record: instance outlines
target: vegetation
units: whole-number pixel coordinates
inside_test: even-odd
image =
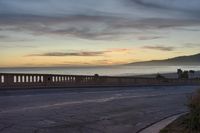
[[[160,131],[160,133],[200,133],[200,89],[196,94],[192,95],[189,99],[188,107],[189,109],[189,113],[186,115],[181,117],[172,123],[167,126],[167,127]]]
[[[198,94],[193,95],[190,100],[188,106],[190,110],[189,117],[187,121],[187,128],[189,128],[191,130],[195,130],[200,131],[200,90],[196,93]]]
[[[156,79],[166,79],[164,76],[158,73],[156,76]]]
[[[177,70],[178,78],[181,79],[189,79],[189,72],[187,71],[183,71],[180,69]]]

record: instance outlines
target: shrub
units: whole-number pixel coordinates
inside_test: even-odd
[[[189,101],[188,107],[190,112],[189,115],[188,119],[187,120],[187,128],[193,131],[200,131],[200,89],[197,93],[192,96],[191,97]]]

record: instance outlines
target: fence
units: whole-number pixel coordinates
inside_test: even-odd
[[[130,77],[122,77],[100,76],[74,75],[60,75],[40,74],[22,74],[0,73],[0,89],[13,88],[37,88],[68,87],[90,87],[117,86],[134,86],[155,85],[200,85],[200,80],[196,78],[197,79],[190,79],[186,80],[180,79],[162,79],[150,78]]]

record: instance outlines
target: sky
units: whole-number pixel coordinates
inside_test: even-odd
[[[124,64],[134,62],[165,59],[185,55],[190,55],[200,53],[200,0],[0,0],[0,67],[28,67],[85,66],[100,66]]]

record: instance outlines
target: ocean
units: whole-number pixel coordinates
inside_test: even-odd
[[[73,67],[75,68],[69,67],[64,67],[60,68],[56,67],[40,68],[0,68],[0,73],[21,73],[48,74],[57,74],[76,75],[92,75],[96,74],[108,76],[125,76],[150,74],[161,73],[161,74],[168,73],[176,73],[177,69],[188,70],[193,70],[198,71],[200,70],[200,66],[108,66],[106,67]]]

